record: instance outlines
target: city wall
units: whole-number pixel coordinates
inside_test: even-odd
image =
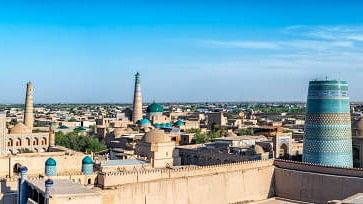
[[[294,200],[297,200],[314,203],[326,203],[332,200],[342,200],[357,193],[363,192],[363,169],[345,168],[341,168],[317,165],[306,163],[287,161],[275,160],[274,164],[275,166],[275,190],[276,196]]]
[[[45,152],[43,153],[34,153],[20,154],[13,156],[6,156],[0,157],[0,178],[6,178],[11,177],[15,174],[14,167],[18,165],[22,165],[27,167],[29,171],[28,174],[31,175],[40,175],[44,174],[45,165],[45,161],[50,157],[54,158],[57,163],[57,173],[77,172],[81,171],[82,164],[82,160],[84,156],[83,154],[75,152],[70,153],[64,152]]]
[[[206,203],[217,204],[242,202],[263,200],[274,195],[273,189],[273,179],[274,169],[272,160],[265,161],[245,162],[230,164],[199,167],[189,167],[174,169],[152,170],[118,173],[110,173],[99,175],[99,184],[104,188],[101,192],[103,199],[103,203],[140,204],[145,204],[163,203],[168,204],[172,203],[177,204],[195,204]]]

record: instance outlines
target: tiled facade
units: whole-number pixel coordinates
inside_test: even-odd
[[[311,81],[309,85],[309,90],[307,104],[305,128],[304,145],[303,158],[304,162],[314,163],[335,166],[346,166],[351,167],[353,166],[352,155],[352,136],[351,129],[350,108],[348,94],[348,84],[344,81]]]

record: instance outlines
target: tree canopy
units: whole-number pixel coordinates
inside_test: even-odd
[[[106,147],[103,143],[99,142],[97,138],[90,136],[81,136],[74,132],[69,133],[65,134],[61,132],[57,132],[56,135],[55,141],[57,145],[63,146],[77,151],[86,152],[98,152],[106,149]]]

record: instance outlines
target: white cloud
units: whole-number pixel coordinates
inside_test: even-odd
[[[301,26],[291,26],[284,29],[284,33],[293,34],[298,34],[303,37],[309,37],[322,40],[338,40],[343,41],[347,40],[358,41],[363,41],[363,27],[362,25],[354,26],[303,26],[299,25]]]
[[[246,41],[242,40],[238,41],[218,40],[204,40],[200,41],[203,45],[205,45],[214,47],[227,48],[253,49],[303,49],[318,50],[322,50],[336,48],[352,48],[354,44],[350,41],[330,41],[308,40],[300,40],[278,41]]]
[[[215,47],[231,48],[235,48],[254,49],[277,49],[279,48],[279,44],[275,42],[261,41],[232,41],[214,40],[204,40],[200,41],[202,44]]]

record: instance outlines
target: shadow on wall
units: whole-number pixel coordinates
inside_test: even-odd
[[[6,182],[2,181],[1,182],[0,199],[0,204],[7,204],[16,203],[16,198],[17,194],[16,191],[12,190],[10,186],[8,186]]]

